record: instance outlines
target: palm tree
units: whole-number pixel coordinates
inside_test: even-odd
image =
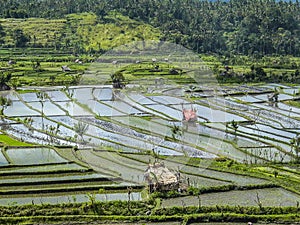
[[[173,127],[171,129],[172,134],[172,138],[175,140],[178,136],[182,136],[182,132],[179,126],[175,124],[173,124]]]
[[[46,100],[47,96],[48,95],[44,92],[40,91],[36,93],[37,99],[38,97],[40,104],[41,102],[41,108],[42,124],[42,128],[44,131],[44,110],[43,112],[44,108],[44,101]]]
[[[83,142],[84,142],[83,135],[85,134],[89,127],[89,125],[84,123],[84,122],[79,121],[78,123],[74,125],[74,131],[81,137],[82,141]]]
[[[232,120],[231,123],[231,125],[234,130],[234,134],[236,135],[237,130],[239,126],[237,122],[234,120]]]

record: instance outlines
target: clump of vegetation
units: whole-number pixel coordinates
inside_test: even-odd
[[[78,123],[74,125],[74,131],[81,137],[81,141],[84,142],[84,138],[83,137],[84,135],[87,131],[89,127],[89,125],[83,122],[79,121]]]
[[[0,111],[0,115],[1,117],[4,116],[4,111],[7,107],[11,105],[12,103],[11,99],[1,96],[0,97],[0,104],[1,108]]]
[[[10,72],[6,72],[0,71],[0,91],[10,90],[10,86],[9,88],[8,84],[10,81],[12,77],[12,76]]]
[[[117,72],[111,75],[112,82],[113,84],[113,88],[120,89],[124,88],[125,87],[124,80],[125,82],[125,78],[123,74],[121,73],[123,72],[118,71]]]

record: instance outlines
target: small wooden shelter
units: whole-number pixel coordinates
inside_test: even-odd
[[[163,162],[157,163],[159,162],[157,162],[153,164],[149,164],[148,167],[145,172],[144,177],[146,181],[148,184],[150,193],[154,192],[155,191],[163,191],[178,190],[179,188],[179,184],[180,178],[179,174],[174,174],[166,167],[165,166]]]

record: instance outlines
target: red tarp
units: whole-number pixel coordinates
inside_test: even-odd
[[[197,120],[197,117],[196,110],[192,109],[183,109],[184,120],[187,121],[193,121]]]

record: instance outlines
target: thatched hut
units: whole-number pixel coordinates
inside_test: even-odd
[[[179,181],[180,179],[179,174],[173,174],[169,169],[165,167],[164,163],[160,162],[162,163],[159,163],[149,164],[148,167],[145,172],[144,177],[147,182],[148,182],[149,190],[150,192],[157,191],[161,191],[178,190],[179,186]]]

